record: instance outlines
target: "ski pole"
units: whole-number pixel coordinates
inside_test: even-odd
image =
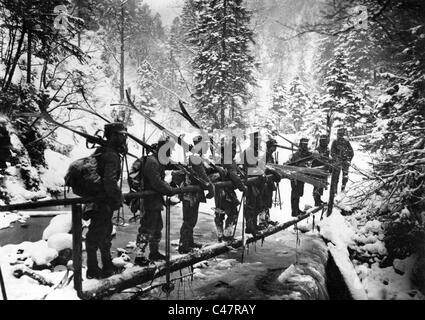
[[[2,292],[3,300],[9,300],[7,299],[6,290],[3,277],[1,267],[0,265],[0,283]]]

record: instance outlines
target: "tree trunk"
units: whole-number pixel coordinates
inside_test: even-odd
[[[15,70],[17,64],[21,53],[23,42],[25,35],[26,31],[26,27],[24,25],[22,28],[22,33],[20,38],[18,44],[17,50],[13,60],[9,74],[6,83],[5,83],[2,91],[5,92],[7,91],[11,83]]]
[[[27,47],[28,45],[27,52],[27,83],[30,84],[31,84],[31,65],[32,47],[32,35],[31,31],[28,31],[27,42]]]
[[[124,6],[122,3],[121,8],[121,20],[120,41],[120,90],[120,101],[121,103],[125,100],[124,91],[124,52],[125,54],[124,47]]]

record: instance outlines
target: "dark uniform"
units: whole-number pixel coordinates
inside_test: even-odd
[[[319,144],[316,150],[320,156],[324,157],[326,159],[330,158],[329,157],[328,140],[328,136],[324,135],[322,135],[319,139]],[[323,190],[325,189],[318,187],[314,186],[313,193],[313,197],[315,202],[315,206],[319,206],[323,204],[323,200],[322,202],[321,197],[323,194]],[[328,166],[323,162],[318,159],[315,158],[312,162],[311,168],[312,167],[317,167],[326,165],[325,166],[325,171],[329,170]]]
[[[346,184],[348,181],[348,174],[351,161],[354,155],[353,149],[349,141],[344,138],[345,133],[345,129],[341,128],[337,130],[337,139],[332,143],[331,150],[331,155],[333,162],[334,168],[333,166],[332,180],[335,185],[333,189],[336,192],[340,173],[342,169],[342,180],[341,191],[344,191]]]
[[[299,209],[299,201],[301,196],[302,198],[304,191],[304,182],[296,180],[291,180],[291,200],[292,216],[296,217],[303,212]],[[308,149],[308,139],[303,138],[300,140],[299,149],[293,155],[290,160],[290,162],[294,162],[304,158],[310,157],[312,154]],[[304,161],[296,164],[294,166],[303,167],[308,167],[308,161]]]
[[[122,123],[114,123],[105,125],[105,136],[107,140],[106,146],[97,149],[95,154],[100,154],[98,158],[98,166],[99,174],[103,179],[104,196],[106,196],[107,201],[91,203],[84,206],[83,215],[86,219],[90,219],[90,223],[86,236],[87,268],[87,278],[99,278],[111,276],[115,271],[112,261],[110,250],[111,246],[113,225],[112,220],[113,212],[121,207],[123,200],[122,194],[118,184],[121,173],[121,162],[119,153],[125,151],[126,136],[125,134],[126,130]],[[102,263],[102,270],[99,269],[97,258],[97,250],[100,251]]]
[[[260,213],[264,208],[263,199],[263,192],[265,181],[264,179],[259,179],[255,184],[251,184],[247,186],[246,199],[246,205],[244,209],[244,214],[246,221],[246,228],[245,232],[255,235],[258,229],[257,218]],[[259,145],[258,144],[258,133],[254,133],[254,141],[252,145],[244,153],[244,162],[245,174],[249,177],[260,177],[264,176],[265,172],[261,170],[257,169],[258,161],[255,163],[249,163],[247,153],[251,152],[254,157],[257,158]]]
[[[270,210],[273,204],[273,194],[276,189],[277,191],[276,184],[280,182],[281,178],[280,174],[275,170],[267,168],[265,172],[267,176],[268,175],[273,175],[273,181],[267,181],[263,189],[263,201],[264,209],[260,217],[259,221],[260,227],[267,227],[269,224],[274,225],[277,223],[270,220]],[[273,154],[276,150],[277,141],[273,139],[269,139],[266,144],[267,145],[266,156],[266,163],[275,164],[276,162],[273,156]]]
[[[157,155],[150,155],[143,159],[138,159],[132,166],[131,173],[140,170],[143,181],[143,190],[153,190],[158,193],[144,198],[144,212],[141,213],[140,224],[136,241],[138,249],[136,254],[135,263],[139,265],[146,265],[148,262],[144,255],[146,247],[149,243],[149,260],[165,260],[165,256],[159,252],[159,245],[162,235],[163,222],[161,213],[165,205],[163,195],[171,196],[179,192],[181,188],[174,188],[164,181],[165,173],[165,166],[159,162]],[[158,142],[157,149],[159,150],[168,140],[162,140]],[[136,184],[130,183],[134,186]]]
[[[183,223],[180,230],[180,234],[179,253],[189,253],[194,248],[201,248],[201,245],[194,242],[193,231],[198,219],[198,215],[200,202],[206,203],[205,191],[200,191],[195,193],[187,193],[182,196],[183,208]],[[202,155],[191,155],[189,158],[189,165],[197,176],[207,183],[210,188],[207,197],[211,199],[214,195],[214,188],[211,181],[207,175],[205,166],[198,158],[196,163],[195,158]],[[202,187],[199,182],[187,175],[186,176],[185,185],[199,185]],[[196,145],[202,141],[202,136],[194,137],[193,143]],[[200,150],[201,154],[202,150]]]
[[[216,166],[219,171],[219,180],[224,181],[232,181],[233,186],[224,188],[215,188],[215,202],[216,206],[215,215],[215,222],[217,230],[218,241],[226,240],[227,241],[232,239],[234,230],[238,217],[238,206],[240,203],[234,190],[235,187],[244,193],[247,190],[239,175],[239,170],[236,163],[234,161],[230,164],[221,164],[220,166]],[[233,140],[232,149],[232,160],[236,155],[236,142]],[[224,155],[224,150],[222,147],[222,155]]]

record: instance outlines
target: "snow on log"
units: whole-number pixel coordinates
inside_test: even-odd
[[[54,283],[37,273],[25,266],[19,266],[13,271],[13,275],[17,278],[20,278],[25,275],[37,281],[39,284],[51,287],[55,284]]]
[[[121,273],[99,281],[83,284],[82,299],[99,299],[138,285],[162,276],[166,274],[165,262],[159,264],[142,267],[135,266],[127,269]],[[206,260],[253,242],[263,239],[287,228],[307,218],[312,214],[322,209],[322,207],[316,207],[298,218],[265,230],[259,232],[258,236],[245,236],[245,245],[243,242],[242,237],[237,238],[232,241],[214,244],[206,247],[182,257],[171,259],[170,264],[170,272],[172,272],[188,267],[198,262]]]

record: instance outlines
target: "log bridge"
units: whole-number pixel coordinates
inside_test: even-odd
[[[29,202],[0,206],[0,211],[10,211],[36,209],[49,206],[68,205],[72,205],[72,226],[73,248],[74,287],[79,298],[84,299],[101,299],[123,290],[128,289],[162,276],[168,272],[173,272],[219,255],[240,247],[245,247],[245,245],[263,239],[287,228],[305,219],[323,208],[319,207],[313,209],[301,216],[290,221],[259,232],[258,236],[246,236],[244,240],[241,236],[233,240],[208,246],[202,249],[179,258],[171,259],[167,268],[165,263],[144,267],[140,267],[136,266],[125,270],[121,274],[115,275],[92,284],[87,284],[83,289],[82,272],[82,204],[105,200],[103,197],[74,197],[76,198],[59,199]],[[124,194],[124,200],[130,200],[136,198],[142,198],[157,193],[154,191],[149,190],[141,192]],[[231,181],[214,183],[216,188],[232,187],[233,185]],[[258,177],[247,179],[246,185],[254,184],[258,181]],[[192,186],[188,192],[194,192],[202,190],[199,186]],[[273,175],[267,175],[267,180],[273,180]]]

